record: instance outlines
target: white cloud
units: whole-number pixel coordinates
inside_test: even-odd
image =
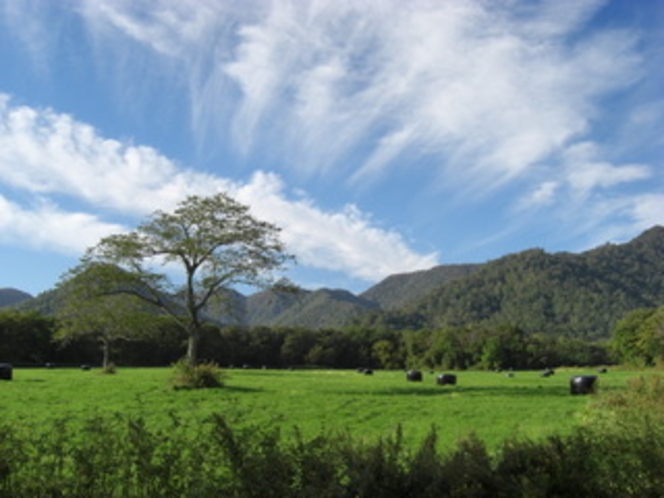
[[[170,209],[188,194],[206,195],[218,191],[227,191],[251,207],[258,217],[272,221],[283,228],[283,236],[290,249],[303,264],[338,271],[367,280],[380,279],[392,273],[431,267],[436,263],[436,254],[421,255],[410,249],[397,233],[375,227],[357,208],[345,208],[339,212],[327,212],[320,209],[309,199],[289,200],[282,181],[277,175],[258,172],[245,184],[191,170],[178,165],[151,148],[131,145],[102,137],[90,126],[52,110],[13,106],[7,96],[0,95],[0,187],[8,188],[34,199],[47,199],[36,206],[22,206],[3,198],[0,204],[0,239],[16,243],[68,251],[80,251],[96,242],[100,237],[123,229],[118,223],[103,220],[95,212],[102,212],[106,216],[128,215],[143,216],[157,209]],[[71,212],[47,200],[55,197],[85,204],[89,212]]]
[[[634,39],[629,33],[611,29],[580,37],[580,30],[603,5],[597,0],[526,2],[483,2],[475,0],[451,0],[444,2],[386,0],[375,2],[275,0],[271,2],[247,2],[235,7],[214,1],[104,2],[89,0],[82,11],[96,33],[106,25],[161,55],[178,61],[190,78],[194,128],[199,131],[219,121],[219,109],[229,110],[237,148],[248,153],[255,147],[269,147],[299,162],[287,161],[285,166],[311,172],[327,171],[332,164],[357,182],[384,174],[408,153],[428,154],[437,158],[446,182],[477,183],[486,188],[523,174],[536,164],[560,152],[569,141],[589,131],[597,112],[597,100],[632,83],[640,75]],[[344,161],[350,154],[359,154],[364,161]]]
[[[134,146],[115,140],[100,137],[91,126],[78,122],[70,116],[56,113],[48,109],[41,110],[22,106],[12,106],[6,96],[0,102],[0,176],[3,184],[41,194],[62,194],[72,196],[89,204],[128,213],[146,214],[159,207],[171,207],[186,195],[196,192],[206,192],[228,188],[228,181],[183,169],[150,147]]]
[[[664,194],[644,194],[635,197],[631,206],[630,211],[631,218],[635,220],[637,230],[644,230],[655,225],[664,225]],[[630,228],[634,227],[633,224]]]
[[[597,188],[606,189],[624,183],[632,182],[649,178],[653,174],[648,166],[638,164],[614,165],[598,159],[598,148],[595,143],[583,142],[569,147],[564,154],[565,172],[567,181],[571,189],[578,195],[585,196]]]
[[[413,252],[398,233],[383,230],[372,226],[371,220],[353,205],[346,206],[343,211],[332,213],[320,211],[309,199],[293,201],[287,199],[284,195],[282,182],[275,175],[256,173],[249,184],[239,187],[235,194],[239,200],[252,206],[254,212],[261,218],[272,221],[284,227],[284,242],[294,250],[303,264],[329,270],[344,271],[369,281],[381,279],[391,274],[429,268],[437,264],[437,254],[421,255]]]
[[[527,195],[522,200],[518,201],[516,206],[517,210],[521,211],[539,207],[549,206],[555,202],[555,196],[560,188],[560,183],[553,181],[546,181],[536,186],[535,190]]]
[[[47,202],[40,202],[35,206],[25,208],[0,196],[0,243],[20,247],[26,247],[68,254],[80,254],[88,247],[92,246],[102,237],[124,230],[121,225],[102,221],[94,215],[88,213],[74,212],[66,212]]]

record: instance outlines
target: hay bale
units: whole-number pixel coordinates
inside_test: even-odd
[[[373,371],[371,368],[366,368],[362,370],[365,375],[373,375],[374,372]]]
[[[570,380],[570,394],[576,395],[595,394],[598,389],[598,383],[597,376],[591,375],[581,375],[577,376],[573,376]]]
[[[407,381],[422,381],[423,379],[422,372],[418,370],[409,370],[407,373]]]
[[[604,374],[608,373],[608,369],[604,367],[598,370],[598,373]]]
[[[7,363],[0,363],[0,380],[7,380],[11,381],[13,378],[13,367],[11,364]]]
[[[91,366],[88,364],[84,364],[79,368],[83,371],[87,371],[91,370]]]
[[[457,376],[453,374],[442,374],[438,376],[437,375],[436,382],[438,385],[456,385],[457,383]]]

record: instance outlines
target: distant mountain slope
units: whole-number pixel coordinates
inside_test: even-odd
[[[616,321],[628,311],[640,307],[656,307],[664,304],[664,227],[655,227],[627,244],[607,245],[579,254],[563,253],[549,254],[537,248],[504,257],[486,264],[466,278],[458,279],[438,289],[411,309],[414,314],[423,317],[427,326],[439,327],[481,322],[490,323],[514,323],[532,332],[563,334],[576,337],[595,338],[607,337]]]
[[[296,306],[306,296],[312,291],[302,291],[298,293],[277,293],[268,290],[250,295],[246,298],[245,305],[246,314],[244,320],[247,325],[266,325],[273,324],[278,317],[290,308]]]
[[[442,265],[426,270],[389,276],[360,295],[360,297],[376,303],[383,309],[396,309],[404,306],[409,303],[420,301],[435,289],[453,280],[468,276],[481,268],[482,264],[460,264],[458,265]]]
[[[58,288],[54,288],[43,292],[31,299],[20,302],[13,306],[13,308],[23,311],[34,311],[47,316],[53,316],[63,304],[64,300],[64,293]]]
[[[313,329],[330,328],[338,328],[347,324],[350,320],[367,311],[377,309],[378,305],[344,290],[319,289],[315,291],[303,291],[296,294],[281,294],[276,296],[271,293],[261,293],[258,300],[255,295],[248,298],[248,321],[250,325],[294,326]]]
[[[9,306],[15,305],[21,302],[29,300],[33,298],[33,296],[23,291],[13,288],[0,288],[0,307]]]

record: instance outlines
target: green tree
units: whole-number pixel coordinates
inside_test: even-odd
[[[392,340],[386,339],[380,339],[373,343],[371,347],[372,357],[376,360],[379,367],[386,369],[398,369],[403,368],[405,361],[402,347],[399,344]]]
[[[638,329],[638,337],[636,343],[638,348],[641,352],[642,356],[648,365],[653,365],[664,360],[664,307],[660,307],[647,317],[641,324]]]
[[[88,337],[98,341],[102,350],[102,366],[106,370],[110,367],[112,346],[119,340],[131,341],[148,337],[151,333],[156,332],[158,323],[155,314],[149,312],[143,302],[134,296],[122,294],[100,295],[94,293],[94,289],[87,285],[89,275],[81,274],[60,286],[65,296],[63,305],[57,312],[57,329],[54,338],[65,344],[81,338]]]
[[[290,330],[285,334],[284,341],[280,349],[280,355],[283,363],[287,366],[291,366],[304,365],[307,361],[307,353],[315,346],[317,341],[315,332],[307,329],[295,328],[297,329]]]
[[[486,337],[483,343],[481,355],[481,363],[484,368],[522,368],[527,366],[528,360],[526,352],[526,347],[528,343],[525,332],[521,329],[517,327],[509,325],[502,325],[486,333]]]
[[[621,362],[645,365],[651,365],[653,358],[652,352],[648,348],[647,342],[641,334],[641,326],[655,313],[655,309],[645,308],[639,308],[628,313],[625,317],[618,321],[613,330],[610,345],[611,350],[613,351]]]
[[[39,364],[49,359],[53,352],[51,344],[52,335],[55,328],[53,319],[32,311],[20,311],[8,309],[0,311],[0,360],[14,363]]]
[[[106,237],[88,251],[70,277],[91,269],[97,277],[93,283],[101,295],[130,294],[170,315],[186,332],[188,338],[186,361],[191,366],[198,364],[198,352],[205,315],[205,307],[228,298],[228,290],[236,285],[266,287],[279,284],[276,275],[292,257],[287,254],[279,236],[278,228],[251,215],[247,206],[239,203],[226,194],[220,193],[209,197],[189,196],[171,213],[157,211],[131,232]],[[182,271],[179,277],[172,277],[174,266]]]

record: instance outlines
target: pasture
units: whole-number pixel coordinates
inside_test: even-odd
[[[442,450],[460,439],[474,432],[490,449],[512,436],[537,439],[553,433],[566,434],[572,429],[593,396],[572,396],[569,391],[570,376],[579,374],[596,374],[600,378],[599,396],[624,388],[628,379],[637,376],[635,372],[610,370],[608,374],[597,374],[596,370],[560,369],[552,377],[542,378],[537,371],[520,371],[509,377],[503,373],[474,371],[457,372],[457,386],[439,386],[435,384],[435,375],[425,371],[423,382],[407,382],[405,373],[400,371],[377,371],[372,375],[340,370],[229,370],[225,388],[218,389],[174,390],[168,384],[170,370],[166,368],[123,368],[113,375],[103,375],[99,370],[57,369],[14,369],[14,380],[0,382],[3,421],[30,432],[65,419],[73,423],[99,416],[127,415],[142,417],[148,426],[159,428],[177,419],[185,426],[192,426],[214,414],[222,414],[233,427],[280,427],[285,438],[296,427],[308,438],[323,432],[348,431],[355,437],[371,441],[395,434],[397,427],[401,426],[406,444],[415,445],[435,426]]]

